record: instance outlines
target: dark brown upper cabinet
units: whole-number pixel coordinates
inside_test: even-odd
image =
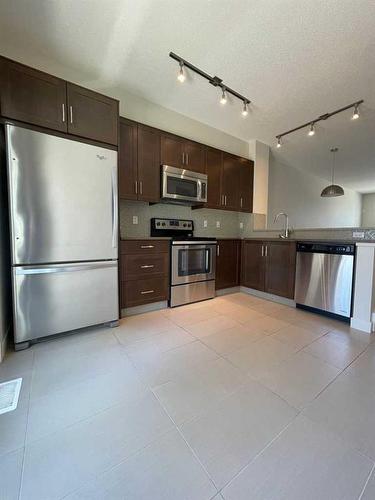
[[[238,286],[239,282],[240,248],[240,240],[218,240],[217,247],[216,270],[215,283],[216,289],[220,289]]]
[[[137,152],[138,154],[137,142],[138,124],[129,120],[126,120],[121,118],[119,126],[119,154],[118,158],[119,178],[119,197],[124,199],[133,200],[138,200],[138,195]]]
[[[118,101],[71,83],[67,83],[68,130],[69,133],[94,140],[115,145],[118,143],[118,121],[119,105]]]
[[[60,79],[48,74],[6,59],[0,58],[0,76],[1,80],[0,87],[0,112],[2,116],[27,123],[52,129],[63,132],[67,132],[66,82]]]
[[[264,291],[265,273],[264,246],[262,241],[252,240],[245,240],[242,242],[241,257],[241,285],[258,290]]]
[[[205,173],[205,146],[201,144],[169,134],[161,134],[161,162],[162,164],[185,169],[201,173]]]
[[[119,157],[119,197],[123,199],[156,202],[160,201],[160,132],[156,129],[138,124],[135,122],[121,118],[120,122]]]
[[[160,164],[160,134],[159,130],[138,124],[138,199],[143,201],[152,202],[160,202]]]
[[[215,209],[222,208],[221,187],[221,181],[222,165],[223,155],[222,151],[211,148],[206,148],[206,173],[208,177],[208,182],[207,203],[204,205],[208,208],[213,208]]]
[[[241,158],[239,159],[240,167],[240,185],[239,189],[240,201],[240,210],[244,212],[253,212],[253,187],[254,169],[254,165],[253,161]]]
[[[265,291],[272,294],[292,299],[294,298],[295,273],[296,259],[296,246],[295,242],[275,241],[270,242],[265,242],[264,246],[265,250],[264,250],[266,262],[265,283]]]
[[[240,210],[240,179],[241,165],[239,157],[237,157],[228,153],[223,153],[222,183],[221,181],[222,189],[222,203],[225,209],[236,211]]]

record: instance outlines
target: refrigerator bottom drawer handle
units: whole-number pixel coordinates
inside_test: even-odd
[[[143,291],[139,292],[143,295],[146,294],[154,293],[154,290],[148,290],[147,291]]]
[[[108,263],[93,264],[83,265],[65,265],[61,266],[41,267],[16,267],[16,275],[32,275],[43,274],[62,273],[100,269],[112,267],[116,267],[118,262]]]

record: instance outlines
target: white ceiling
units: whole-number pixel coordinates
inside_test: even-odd
[[[274,152],[282,161],[328,179],[330,166],[329,147],[334,145],[339,147],[337,181],[363,192],[375,190],[375,2],[371,0],[95,0],[0,0],[0,53],[95,88],[112,89],[123,88],[137,95],[246,140],[255,138],[273,145],[277,134],[361,98],[365,99],[360,120],[352,122],[349,111],[319,125],[316,136],[307,139],[304,130],[289,136],[284,147]],[[240,103],[234,98],[224,107],[218,104],[218,91],[199,77],[191,74],[183,86],[176,81],[177,63],[167,56],[171,50],[208,72],[223,78],[224,82],[252,100],[251,112],[245,120],[240,113]]]

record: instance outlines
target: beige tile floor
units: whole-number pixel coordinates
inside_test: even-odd
[[[375,499],[375,345],[371,336],[352,330],[346,324],[239,293],[204,302],[127,318],[115,329],[97,328],[35,345],[27,351],[9,354],[0,366],[0,381],[23,376],[23,385],[17,410],[0,416],[0,499],[45,500],[49,499],[166,500],[353,500]]]

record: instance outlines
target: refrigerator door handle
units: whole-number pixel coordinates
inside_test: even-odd
[[[113,166],[112,173],[112,247],[117,249],[118,243],[118,195],[117,188],[118,190],[117,183],[117,168]]]
[[[104,262],[81,264],[65,264],[38,266],[26,266],[14,267],[16,275],[35,275],[40,274],[63,273],[90,270],[105,268],[116,267],[117,265],[117,261],[102,261]]]

